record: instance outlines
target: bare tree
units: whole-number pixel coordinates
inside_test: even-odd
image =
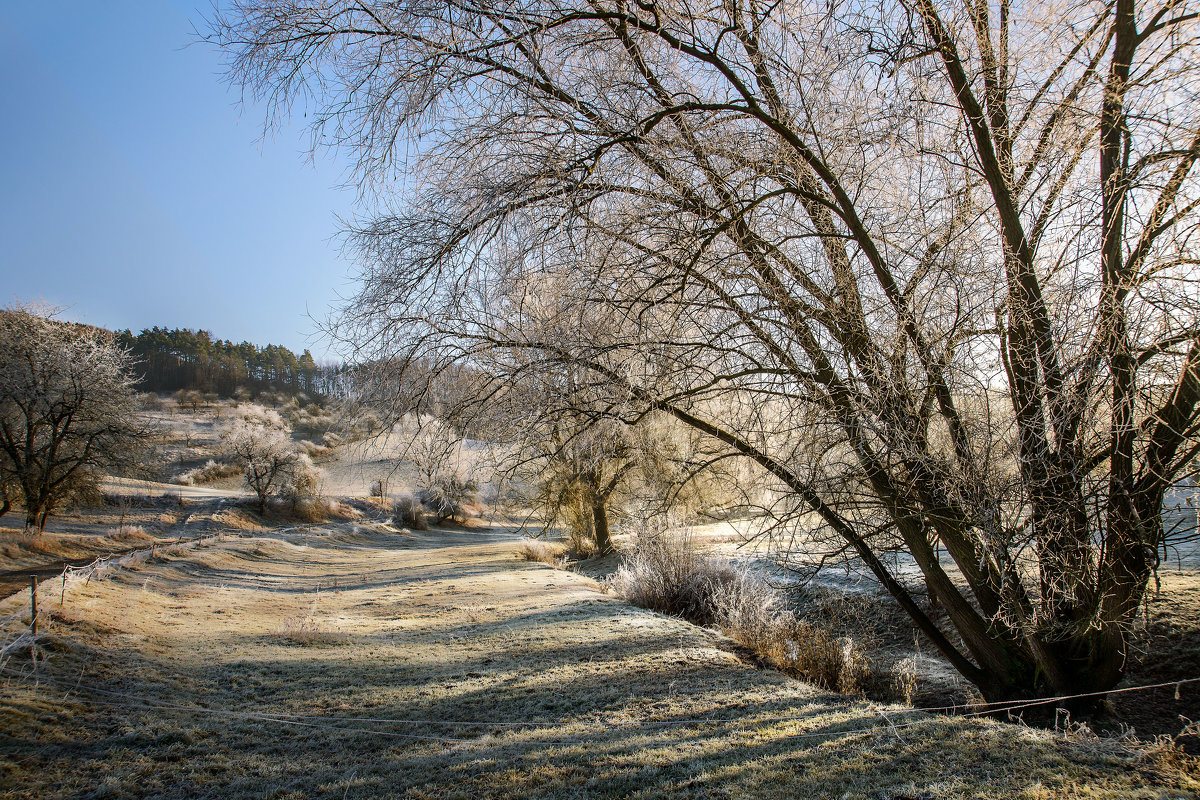
[[[145,435],[134,419],[135,397],[131,357],[106,330],[56,320],[53,311],[17,305],[0,311],[0,484],[4,489],[3,511],[8,511],[11,499],[19,499],[24,508],[26,528],[44,530],[49,514],[87,485],[94,485],[103,471],[132,463],[135,446]]]
[[[813,514],[841,552],[860,558],[949,661],[991,700],[1110,689],[1124,674],[1131,625],[1164,540],[1162,496],[1197,451],[1200,354],[1195,242],[1200,190],[1193,168],[1200,155],[1200,12],[1187,0],[1078,2],[1031,6],[926,0],[872,3],[535,0],[278,4],[249,0],[214,22],[212,38],[230,53],[230,77],[286,111],[297,94],[313,95],[315,140],[354,152],[365,187],[387,193],[390,212],[357,227],[353,240],[362,257],[362,291],[345,309],[338,331],[371,355],[387,355],[431,373],[487,357],[494,391],[540,366],[584,369],[607,416],[629,422],[663,411],[773,476],[796,519]],[[939,625],[884,556],[895,551],[913,559],[950,623]],[[525,324],[548,313],[539,293],[555,280],[554,326]]]
[[[478,486],[464,458],[464,438],[449,422],[430,415],[409,414],[404,417],[394,431],[404,445],[403,459],[413,471],[417,497],[435,516],[438,523],[457,517],[466,518],[466,506],[474,499]]]
[[[307,474],[312,465],[296,448],[278,411],[252,405],[241,405],[234,412],[234,418],[222,433],[222,445],[228,456],[243,468],[246,485],[257,495],[260,513],[265,513],[267,501],[271,495],[279,493],[292,483],[297,474]]]

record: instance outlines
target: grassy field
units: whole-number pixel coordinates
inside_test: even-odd
[[[376,524],[343,524],[286,533],[260,533],[162,558],[104,580],[68,587],[64,605],[47,595],[38,652],[18,647],[0,665],[0,795],[5,797],[438,798],[514,797],[589,798],[1155,798],[1195,797],[1200,787],[1194,762],[1164,742],[1095,737],[1084,730],[1054,732],[984,719],[936,716],[834,696],[746,663],[728,641],[707,630],[622,604],[586,577],[514,558],[515,534],[499,529],[403,534]],[[0,619],[19,612],[19,598],[0,606]]]

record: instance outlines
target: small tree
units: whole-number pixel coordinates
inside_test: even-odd
[[[132,461],[134,449],[144,433],[134,421],[135,397],[131,357],[106,330],[55,320],[53,311],[17,305],[0,311],[0,480],[6,496],[0,509],[7,512],[11,499],[19,499],[24,507],[26,528],[44,530],[48,516],[63,502],[95,482],[101,472]]]
[[[610,500],[638,465],[640,454],[628,431],[618,424],[607,422],[586,426],[583,422],[575,431],[568,431],[566,418],[562,416],[547,421],[549,429],[547,435],[524,443],[517,473],[527,473],[525,478],[534,488],[533,503],[542,510],[547,528],[560,521],[569,529],[572,547],[577,550],[593,550],[601,556],[613,552],[609,520]]]
[[[457,517],[465,516],[465,506],[474,499],[478,484],[463,470],[462,457],[463,439],[452,425],[434,417],[409,415],[403,419],[397,431],[407,442],[404,458],[415,471],[414,481],[420,501],[434,514],[438,523]]]
[[[304,465],[299,452],[292,441],[277,411],[250,405],[238,406],[234,421],[225,430],[222,437],[225,450],[230,457],[243,467],[246,485],[257,495],[260,513],[265,513],[267,499],[280,491],[293,480],[296,471]]]

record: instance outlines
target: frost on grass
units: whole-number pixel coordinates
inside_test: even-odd
[[[644,533],[611,581],[614,591],[631,604],[716,628],[774,668],[832,690],[850,694],[870,693],[874,696],[910,698],[915,690],[910,675],[882,676],[852,637],[838,636],[820,624],[807,620],[786,607],[778,590],[766,583],[760,576],[700,550],[686,533],[669,530]]]

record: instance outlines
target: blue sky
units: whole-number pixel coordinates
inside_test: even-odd
[[[352,291],[348,264],[338,255],[337,216],[352,216],[356,191],[342,187],[348,172],[329,154],[309,158],[307,132],[296,123],[263,136],[263,108],[239,103],[239,95],[221,80],[221,54],[192,38],[210,7],[205,1],[53,0],[0,4],[0,229],[0,303],[43,300],[69,308],[67,316],[111,328],[179,327],[206,328],[219,337],[324,352],[309,316],[323,318],[337,298]]]

